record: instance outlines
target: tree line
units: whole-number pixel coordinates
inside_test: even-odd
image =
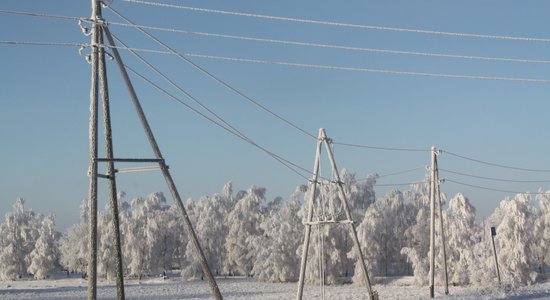
[[[279,282],[295,281],[298,277],[304,232],[303,221],[308,211],[304,199],[309,196],[308,186],[300,186],[287,198],[266,199],[266,188],[253,186],[234,194],[232,184],[228,182],[220,193],[202,197],[196,201],[189,199],[185,205],[213,274],[219,276],[252,276],[264,281]],[[449,282],[454,285],[491,284],[496,281],[494,261],[489,228],[495,226],[497,233],[495,239],[502,281],[516,285],[534,283],[550,262],[550,192],[541,193],[535,197],[525,193],[505,198],[490,216],[482,222],[476,222],[476,211],[467,197],[459,193],[449,200],[442,212],[446,245]],[[356,222],[358,235],[369,273],[375,276],[389,276],[412,275],[419,286],[427,284],[429,268],[429,193],[427,183],[414,184],[406,191],[394,190],[378,198],[374,191],[377,175],[373,174],[365,181],[357,181],[354,174],[343,170],[341,175],[353,220]],[[26,276],[44,279],[62,270],[86,276],[88,255],[88,208],[85,200],[81,205],[79,223],[73,225],[62,234],[54,230],[55,222],[53,215],[44,216],[25,209],[23,199],[17,199],[13,206],[14,210],[6,214],[4,223],[0,224],[0,280],[13,280]],[[180,270],[183,279],[202,279],[202,272],[180,221],[180,214],[175,205],[168,205],[164,195],[159,192],[127,201],[122,191],[118,197],[124,273],[130,277],[155,276],[175,269]],[[308,257],[307,282],[319,281],[318,264],[324,264],[326,282],[331,284],[352,280],[360,280],[354,253],[355,249],[347,225],[324,225],[314,226]],[[106,207],[98,215],[98,276],[113,280],[115,274],[115,258],[110,210]],[[340,218],[341,203],[335,186],[326,181],[320,187],[315,198],[320,207],[314,211],[315,218]],[[436,244],[436,276],[443,277],[442,245]],[[441,235],[440,229],[436,227],[436,235]]]

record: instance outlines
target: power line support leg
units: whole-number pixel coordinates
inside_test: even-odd
[[[429,297],[434,299],[434,279],[435,257],[435,169],[436,151],[435,147],[432,147],[431,152],[431,165],[430,188],[430,241],[429,260],[430,264],[429,279]]]
[[[121,58],[108,28],[105,25],[104,31],[109,43],[112,47],[112,52],[131,97],[134,106],[139,117],[153,151],[157,159],[159,159],[159,164],[169,189],[176,204],[180,211],[184,228],[188,236],[190,241],[193,245],[204,276],[207,278],[214,297],[219,300],[223,299],[214,277],[209,268],[205,257],[197,237],[176,187],[166,164],[165,163],[160,150],[147,120],[145,114],[137,96]]]
[[[341,179],[337,168],[332,150],[327,140],[326,134],[324,129],[320,129],[322,130],[322,136],[325,141],[325,145],[327,150],[332,167],[333,172],[336,177],[339,193],[342,200],[346,217],[349,222],[352,237],[357,251],[356,253],[366,287],[369,295],[369,299],[374,300],[378,299],[377,295],[372,289],[370,280],[364,258],[359,241],[357,236],[357,232],[350,212],[349,207]]]
[[[104,129],[105,146],[106,158],[112,161],[107,162],[107,175],[109,182],[109,196],[110,200],[111,222],[114,234],[113,239],[115,250],[115,268],[116,276],[117,298],[119,300],[125,300],[122,254],[121,247],[121,240],[119,220],[118,205],[115,171],[114,163],[112,160],[114,158],[113,149],[112,134],[110,114],[110,104],[107,77],[107,71],[105,61],[105,56],[104,49],[102,46],[99,50],[99,79],[101,88]],[[100,44],[103,44],[103,35],[99,35]]]
[[[302,298],[305,279],[305,274],[307,262],[307,258],[310,239],[311,233],[311,225],[313,214],[313,204],[317,187],[318,176],[320,161],[321,149],[323,140],[321,138],[321,130],[319,136],[317,143],[316,154],[314,164],[314,168],[313,175],[312,179],[310,183],[310,189],[309,193],[308,202],[307,218],[305,224],[305,233],[301,259],[300,272],[297,295],[297,300],[301,300]]]
[[[97,160],[98,156],[98,141],[97,137],[98,119],[98,53],[99,37],[101,33],[98,29],[99,25],[94,22],[91,40],[92,45],[91,62],[92,73],[91,78],[90,103],[89,136],[89,148],[90,158],[88,174],[89,178],[88,211],[89,209],[88,238],[88,248],[89,252],[87,272],[88,280],[88,300],[95,300],[97,295],[97,194],[98,164]],[[101,16],[101,5],[99,0],[92,0],[92,19],[96,19]]]

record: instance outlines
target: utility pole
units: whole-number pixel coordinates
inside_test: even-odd
[[[101,33],[98,29],[98,23],[94,21],[91,38],[91,67],[92,71],[91,80],[90,103],[89,136],[89,149],[90,155],[88,175],[89,181],[88,208],[89,206],[88,243],[89,254],[88,267],[88,300],[95,300],[97,295],[97,202],[98,146],[97,132],[98,124],[98,75],[99,71],[98,64],[98,56],[100,37]],[[101,4],[99,0],[92,0],[92,20],[97,20],[101,18]]]
[[[219,300],[223,299],[215,279],[210,270],[205,256],[182,201],[168,167],[163,157],[142,107],[130,79],[112,36],[107,26],[103,26],[103,30],[111,48],[114,59],[117,64],[131,98],[133,104],[152,149],[155,155],[155,159],[113,159],[116,161],[124,160],[125,161],[146,161],[158,163],[161,171],[164,177],[170,192],[181,214],[181,218],[183,226],[193,246],[203,274],[207,279],[213,295],[215,299]]]
[[[444,227],[443,221],[442,208],[439,176],[437,156],[435,160],[435,165],[436,195],[438,200],[439,216],[440,233],[441,243],[443,254],[444,276],[444,282],[445,294],[447,295],[449,294],[448,283],[447,256],[446,258],[446,247]]]
[[[330,139],[327,137],[324,129],[320,128],[317,142],[316,155],[314,162],[313,177],[310,183],[309,195],[307,201],[308,208],[306,221],[304,222],[305,228],[305,234],[301,260],[299,283],[298,282],[297,300],[301,300],[303,295],[303,290],[305,278],[305,273],[307,262],[307,257],[311,232],[311,226],[316,225],[320,226],[326,224],[330,225],[340,223],[349,225],[354,243],[357,250],[357,259],[360,266],[364,281],[367,288],[368,295],[368,299],[373,300],[378,300],[378,294],[372,289],[366,266],[357,235],[356,229],[350,212],[342,182],[337,168],[332,150],[330,146]],[[331,165],[332,169],[338,189],[338,194],[342,202],[343,208],[346,216],[346,220],[338,220],[334,217],[329,219],[319,218],[319,220],[313,221],[314,200],[318,183],[318,175],[320,164],[320,158],[323,143],[325,145]]]
[[[89,246],[88,285],[88,299],[93,300],[97,299],[97,178],[104,178],[109,180],[110,209],[114,234],[115,260],[117,295],[118,300],[125,300],[123,277],[121,243],[118,213],[118,204],[113,153],[112,133],[110,117],[110,110],[105,53],[103,45],[103,29],[104,23],[102,17],[101,0],[92,0],[92,18],[93,23],[92,40],[92,74],[90,108],[90,164],[89,175],[90,179],[89,198]],[[102,104],[107,171],[106,175],[98,174],[98,131],[98,85],[99,83],[102,99]]]
[[[435,173],[436,157],[436,148],[432,146],[431,151],[431,165],[430,188],[430,194],[429,192],[430,200],[430,248],[429,252],[430,256],[429,260],[430,264],[429,281],[429,290],[430,298],[434,298],[434,279],[435,257],[435,189],[436,191],[435,185],[436,171]]]
[[[494,236],[496,236],[496,229],[495,227],[491,227],[491,238],[494,256],[496,270],[499,286],[501,283],[501,279],[499,269],[498,261],[495,244],[494,240]]]
[[[114,244],[116,255],[115,260],[117,295],[118,300],[125,300],[120,230],[119,225],[115,162],[133,162],[137,163],[150,162],[158,163],[170,191],[181,213],[183,226],[196,251],[203,273],[209,282],[214,298],[218,300],[223,299],[216,282],[208,266],[206,259],[182,202],[173,180],[146,118],[117,49],[115,45],[106,23],[102,18],[101,5],[101,0],[92,0],[92,15],[91,19],[93,23],[92,40],[92,52],[91,56],[92,72],[90,100],[89,143],[90,150],[89,175],[90,179],[89,190],[89,222],[88,227],[89,231],[88,292],[88,300],[95,300],[97,296],[97,185],[98,178],[107,179],[109,183],[110,208],[114,235]],[[113,142],[111,124],[109,95],[107,79],[107,73],[103,41],[104,35],[109,40],[115,58],[131,97],[133,103],[150,143],[156,158],[152,159],[134,158],[115,158],[113,154]],[[98,105],[99,87],[101,92],[105,143],[105,158],[98,157]],[[98,162],[106,163],[106,174],[98,174]]]

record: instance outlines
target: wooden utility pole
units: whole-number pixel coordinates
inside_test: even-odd
[[[320,127],[318,138],[313,171],[313,177],[310,183],[309,196],[307,200],[308,204],[307,218],[305,222],[305,234],[301,260],[300,275],[297,294],[297,300],[302,299],[309,244],[312,225],[336,224],[337,223],[349,224],[350,231],[356,248],[357,259],[359,263],[368,294],[368,299],[374,300],[378,300],[378,294],[372,289],[366,266],[359,241],[357,235],[356,229],[348,206],[347,199],[339,173],[337,168],[332,150],[330,146],[330,142],[324,129]],[[346,217],[346,219],[339,221],[334,218],[327,220],[321,220],[313,221],[314,200],[318,183],[318,175],[320,164],[320,160],[322,145],[324,143],[328,154],[332,169],[338,189],[338,193],[341,200]]]
[[[93,300],[97,299],[97,184],[98,178],[104,178],[109,180],[110,209],[114,234],[115,260],[117,295],[118,300],[125,300],[123,277],[121,243],[118,213],[118,204],[113,155],[112,130],[111,128],[109,96],[107,78],[107,73],[103,43],[103,30],[104,23],[102,18],[101,1],[97,0],[92,0],[92,18],[93,23],[92,40],[92,75],[90,105],[90,162],[89,175],[90,179],[89,198],[89,247],[88,278],[88,299]],[[99,86],[101,92],[106,156],[107,162],[107,175],[98,174],[98,134],[98,104]]]
[[[133,86],[131,82],[123,62],[114,42],[113,38],[107,26],[103,26],[103,30],[111,48],[113,56],[118,66],[130,96],[148,140],[156,158],[155,159],[135,160],[132,161],[150,161],[158,163],[175,203],[181,214],[183,226],[193,246],[203,274],[207,279],[214,298],[219,300],[223,299],[218,287],[215,279],[210,270],[206,259],[190,220],[170,172],[161,152]]]
[[[430,200],[430,247],[429,253],[430,257],[429,260],[430,264],[429,281],[429,292],[430,298],[434,298],[434,279],[435,257],[435,189],[435,180],[436,174],[435,170],[436,158],[436,148],[432,146],[431,151],[431,165],[430,188],[430,194],[429,192]]]
[[[89,179],[88,209],[89,207],[88,242],[89,255],[88,264],[88,300],[95,300],[97,295],[97,202],[98,146],[97,130],[98,126],[98,75],[99,71],[98,60],[98,56],[100,37],[101,33],[98,29],[99,25],[94,21],[91,38],[91,67],[92,71],[91,80],[90,103],[89,136],[89,149],[90,155],[88,175]],[[92,20],[96,20],[101,18],[101,2],[98,0],[92,0]]]
[[[496,236],[496,229],[495,227],[491,227],[491,238],[494,256],[495,264],[496,271],[499,285],[501,284],[501,279],[499,269],[498,261],[495,244],[494,240],[494,236]]]
[[[444,276],[444,282],[445,294],[447,295],[449,294],[448,283],[448,275],[447,264],[446,249],[445,234],[443,221],[442,208],[439,176],[437,158],[436,156],[435,163],[435,168],[436,192],[437,200],[439,211],[439,223],[440,231],[441,245],[443,254]]]
[[[109,96],[103,39],[105,34],[111,46],[115,47],[112,37],[102,17],[100,0],[92,0],[92,15],[91,19],[93,23],[91,65],[92,63],[92,74],[90,98],[90,117],[89,130],[90,152],[89,175],[90,179],[89,192],[89,236],[88,287],[88,299],[93,300],[97,299],[97,184],[98,178],[109,179],[109,187],[110,207],[114,237],[116,278],[117,292],[117,300],[125,300],[122,261],[121,242],[118,212],[118,204],[114,162],[154,162],[158,163],[170,191],[182,215],[182,222],[188,236],[196,251],[203,273],[208,280],[215,299],[221,300],[222,297],[215,280],[209,268],[205,257],[170,173],[149,125],[119,54],[116,48],[112,48],[113,53],[128,89],[133,103],[148,138],[156,158],[152,159],[114,158]],[[106,158],[98,158],[98,107],[99,85],[101,89]],[[106,162],[107,174],[98,174],[98,162]]]

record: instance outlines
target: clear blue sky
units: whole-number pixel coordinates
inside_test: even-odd
[[[423,148],[436,147],[478,159],[528,168],[550,169],[548,129],[550,125],[550,84],[441,78],[314,69],[192,58],[199,64],[256,100],[312,133],[322,126],[335,141],[379,146]],[[88,131],[90,68],[76,48],[2,45],[0,49],[0,155],[0,213],[2,217],[17,197],[25,197],[28,207],[42,213],[55,212],[59,229],[78,220],[78,205],[88,194]],[[550,38],[549,2],[545,1],[177,1],[165,0],[169,3],[205,8],[347,23],[441,31],[541,38]],[[225,182],[233,180],[236,191],[254,184],[268,188],[268,198],[285,197],[305,181],[260,151],[228,134],[157,92],[138,78],[132,78],[183,198],[194,198],[220,191]],[[550,44],[543,42],[483,39],[361,29],[295,23],[146,6],[114,0],[113,7],[140,24],[214,33],[369,48],[464,55],[550,60]],[[265,43],[151,31],[180,52],[312,64],[449,74],[550,79],[550,64],[486,61],[384,54]],[[315,141],[246,102],[173,56],[143,54],[187,90],[261,145],[310,170],[314,159]],[[148,157],[152,155],[113,62],[108,61],[116,157]],[[392,152],[336,147],[335,152],[338,165],[363,177],[372,172],[383,174],[425,166],[430,162],[429,153]],[[76,22],[0,14],[0,40],[45,41],[87,43]],[[90,16],[90,0],[4,0],[0,9],[84,17]],[[444,155],[438,159],[441,168],[477,175],[521,180],[550,179],[550,173],[521,172],[484,166]],[[166,189],[160,173],[120,174],[118,187],[131,198]],[[481,216],[489,214],[507,194],[466,187],[447,182],[441,188],[450,197],[460,190],[471,199]],[[536,191],[540,186],[549,190],[549,184],[500,183],[442,173],[441,177],[494,188],[518,191]],[[131,28],[112,25],[111,30],[133,47],[162,50],[159,46]],[[421,170],[379,180],[380,184],[422,180],[425,171]],[[175,91],[145,68],[126,51],[122,51],[123,59],[169,89]],[[108,10],[103,13],[107,20],[122,22]],[[389,187],[378,187],[377,194],[382,196]],[[107,201],[103,192],[99,203],[102,208]]]

